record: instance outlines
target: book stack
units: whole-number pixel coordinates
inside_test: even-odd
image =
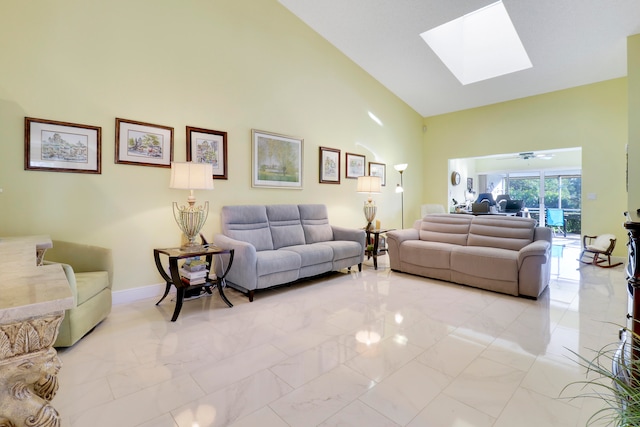
[[[207,265],[206,261],[198,257],[193,258],[188,258],[185,262],[180,269],[181,281],[187,285],[202,285],[206,283],[207,275],[208,274]]]

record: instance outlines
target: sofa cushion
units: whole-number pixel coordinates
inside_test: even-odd
[[[267,216],[269,221],[274,249],[278,249],[285,247],[305,244],[304,234],[300,220],[300,214],[296,205],[268,205],[266,208]]]
[[[518,252],[506,249],[474,246],[458,246],[453,249],[451,253],[451,269],[472,276],[495,280],[517,282],[518,278]]]
[[[255,247],[257,251],[270,250],[274,248],[265,205],[238,205],[236,206],[223,206],[221,212],[222,233],[231,238],[249,243]]]
[[[330,246],[321,244],[306,244],[304,245],[288,246],[280,250],[283,250],[295,252],[301,256],[301,266],[303,267],[325,263],[333,261],[333,251]]]
[[[261,251],[257,253],[257,275],[261,276],[293,270],[298,270],[301,266],[301,256],[293,251],[279,250],[273,250]]]
[[[305,240],[308,244],[313,243],[330,241],[334,239],[332,227],[329,223],[327,210],[325,205],[319,204],[302,204],[298,206],[301,221],[304,232]]]
[[[75,277],[77,290],[77,305],[80,305],[94,297],[105,289],[109,288],[109,279],[107,271],[99,271],[95,272],[89,272],[75,273]]]
[[[431,214],[425,216],[422,220],[420,226],[419,235],[421,240],[459,245],[466,245],[470,226],[474,217],[470,215]]]
[[[483,216],[481,217],[475,217],[470,227],[467,245],[506,249],[514,251],[518,251],[533,241],[536,220],[527,218],[500,216]]]
[[[425,267],[431,268],[450,269],[450,255],[453,248],[459,246],[448,243],[435,242],[419,240],[407,240],[402,243],[402,250],[403,256],[401,262],[408,263]]]
[[[331,247],[333,254],[333,261],[357,257],[363,257],[364,253],[362,246],[358,243],[353,241],[328,241],[324,242],[318,243],[318,245],[323,245]]]

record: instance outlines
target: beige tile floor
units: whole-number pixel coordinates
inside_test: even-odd
[[[599,407],[598,401],[558,398],[565,385],[585,378],[584,370],[574,363],[569,349],[591,357],[591,349],[617,341],[617,325],[625,321],[627,299],[623,267],[607,270],[588,266],[578,269],[576,245],[567,245],[553,261],[551,286],[537,302],[389,271],[387,257],[380,258],[377,272],[368,260],[361,273],[344,271],[324,278],[273,291],[258,293],[253,303],[233,289],[226,292],[235,306],[229,309],[217,295],[186,302],[177,323],[170,322],[174,302],[168,300],[158,307],[152,299],[116,306],[106,321],[73,347],[59,352],[64,365],[60,375],[60,390],[53,402],[67,427],[137,426],[156,427],[258,426],[262,427],[309,426],[483,426],[582,426]]]

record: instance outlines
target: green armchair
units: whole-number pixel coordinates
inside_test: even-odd
[[[113,267],[111,250],[95,246],[59,241],[53,241],[53,247],[45,252],[45,264],[60,263],[67,277],[74,299],[74,307],[66,310],[64,319],[60,327],[57,339],[53,347],[70,347],[89,332],[110,314],[112,303],[112,290]]]

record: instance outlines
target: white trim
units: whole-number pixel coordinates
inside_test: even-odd
[[[148,298],[160,298],[164,292],[166,284],[164,283],[157,284],[116,291],[112,292],[113,305],[125,304]]]

